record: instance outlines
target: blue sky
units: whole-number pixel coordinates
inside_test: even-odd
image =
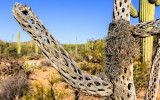
[[[41,20],[53,36],[61,43],[76,43],[76,37],[77,39],[77,43],[84,43],[88,40],[93,38],[94,39],[103,39],[107,34],[108,27],[110,22],[112,21],[113,5],[113,0],[1,0],[0,5],[1,3],[0,10],[0,39],[10,42],[13,34],[13,41],[17,41],[18,33],[19,30],[21,33],[21,40],[22,42],[31,40],[31,39],[28,34],[24,31],[22,29],[18,24],[14,18],[12,14],[12,8],[15,2],[16,2],[30,6],[34,12]],[[138,4],[139,6],[139,0],[132,0],[133,5],[135,6],[137,10],[139,9]],[[156,11],[155,18],[156,18],[160,17],[160,7],[156,7]],[[138,23],[138,18],[131,18],[131,24],[135,24]]]

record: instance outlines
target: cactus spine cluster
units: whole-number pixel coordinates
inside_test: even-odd
[[[154,20],[155,9],[155,5],[156,6],[160,5],[160,0],[140,0],[139,9],[139,14],[138,12],[131,3],[131,9],[130,13],[132,17],[137,18],[135,17],[139,17],[139,22],[142,22]],[[153,41],[153,37],[152,36],[150,37],[144,38],[141,40],[142,50],[142,60],[143,62],[147,62],[150,65],[152,62]]]
[[[21,49],[20,36],[20,31],[18,31],[18,40],[17,47],[17,51],[18,55],[21,54]]]

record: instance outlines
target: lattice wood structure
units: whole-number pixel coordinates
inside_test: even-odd
[[[132,56],[133,51],[132,53],[129,48],[128,51],[124,51],[126,47],[127,49],[128,43],[131,44],[136,40],[133,38],[137,37],[141,38],[156,35],[158,35],[160,31],[160,18],[149,22],[140,23],[133,26],[129,23],[130,17],[130,6],[131,0],[114,0],[114,11],[113,20],[110,26],[107,39],[105,40],[108,42],[106,48],[106,65],[104,68],[104,72],[103,77],[99,77],[87,74],[80,70],[75,61],[73,60],[62,46],[51,34],[41,21],[33,12],[30,7],[15,2],[13,9],[13,14],[15,18],[19,24],[34,40],[42,51],[44,55],[52,65],[63,77],[72,87],[79,91],[81,91],[91,95],[98,95],[103,97],[107,97],[114,100],[136,100],[136,96],[134,84],[133,79],[133,62],[132,57],[126,59],[127,57]],[[157,90],[159,85],[160,73],[160,49],[158,44],[151,71],[149,85],[145,96],[145,100],[151,99],[155,100],[157,95]],[[124,34],[119,37],[115,34]],[[118,41],[111,41],[116,38]],[[125,38],[130,38],[130,40],[125,40]],[[114,48],[121,48],[122,49],[116,49]],[[111,45],[115,43],[117,45]],[[116,61],[116,63],[112,63]],[[119,41],[118,39],[121,38]]]

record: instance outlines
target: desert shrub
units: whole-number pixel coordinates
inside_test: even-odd
[[[23,96],[23,92],[25,91],[28,92],[29,90],[29,84],[27,78],[22,75],[15,75],[17,76],[12,76],[5,79],[0,83],[0,90],[1,88],[0,96],[0,100],[15,100],[15,98],[17,99],[22,97]]]
[[[48,61],[42,61],[41,64],[41,66],[51,66],[51,63]]]
[[[33,65],[29,65],[26,63],[24,63],[22,67],[22,68],[27,69],[28,69],[32,72],[34,72],[35,68]]]
[[[55,83],[50,84],[50,86],[49,87],[45,87],[42,83],[38,82],[40,83],[35,82],[33,85],[33,89],[29,92],[24,93],[25,97],[24,95],[23,99],[28,100],[57,100],[55,99],[62,100],[67,94],[68,93],[64,91],[66,90],[64,89],[60,91],[58,89],[54,88],[53,84]]]
[[[19,56],[17,53],[17,46],[13,44],[5,48],[4,53],[5,56],[7,57],[11,57],[18,58]]]
[[[80,67],[83,71],[90,71],[91,69],[91,67],[86,63],[82,63],[81,62]]]
[[[5,42],[4,43],[1,39],[0,41],[0,54],[3,54],[6,47],[7,48],[9,45],[9,44]]]
[[[141,89],[147,88],[149,79],[150,71],[150,69],[146,63],[142,63],[138,62],[138,63],[139,64],[134,66],[134,71],[133,76],[134,74],[134,79],[135,87],[137,91],[136,90],[137,94]]]
[[[46,88],[42,83],[37,83],[36,81],[33,85],[33,90],[31,90],[31,91],[27,93],[26,91],[24,94],[24,95],[23,99],[30,100],[55,100],[54,92],[52,86],[50,88]]]
[[[32,73],[31,72],[29,69],[23,68],[24,60],[22,59],[18,59],[10,57],[5,57],[1,55],[0,56],[0,75],[4,76],[5,75],[16,75],[20,73],[22,73],[28,77],[30,77],[28,76]]]
[[[88,73],[92,75],[97,75],[101,72],[103,71],[103,67],[101,65],[93,63],[81,63],[80,65],[80,69],[82,69],[82,70],[87,72]]]
[[[58,82],[63,81],[63,78],[60,76],[58,75],[57,77],[53,72],[52,75],[51,74],[48,78],[48,80],[51,85]]]
[[[37,60],[45,56],[41,55],[43,54],[30,53],[28,55],[24,55],[23,58],[27,60]]]
[[[84,60],[82,55],[78,54],[75,54],[73,57],[73,59],[77,62],[82,62]]]
[[[22,45],[21,52],[21,57],[24,56],[28,55],[32,53],[34,53],[34,49],[31,48],[31,47],[24,45]]]

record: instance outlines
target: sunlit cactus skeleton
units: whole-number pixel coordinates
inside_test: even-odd
[[[108,35],[106,39],[107,43],[105,53],[106,51],[106,66],[104,66],[104,71],[99,77],[91,75],[85,73],[79,68],[75,62],[69,55],[59,42],[54,38],[41,21],[33,12],[30,7],[17,3],[14,4],[13,10],[13,14],[15,18],[19,24],[33,39],[37,44],[46,58],[52,65],[74,89],[88,94],[97,96],[106,97],[112,100],[136,100],[136,96],[134,84],[133,79],[133,62],[132,58],[135,57],[138,49],[137,42],[137,38],[141,38],[160,34],[160,19],[158,19],[151,21],[137,24],[133,26],[129,23],[130,17],[130,6],[131,0],[114,0],[114,10],[113,21],[110,23]],[[149,85],[144,98],[146,100],[150,99],[154,100],[156,99],[160,76],[160,49],[158,44],[151,70],[150,77]]]

